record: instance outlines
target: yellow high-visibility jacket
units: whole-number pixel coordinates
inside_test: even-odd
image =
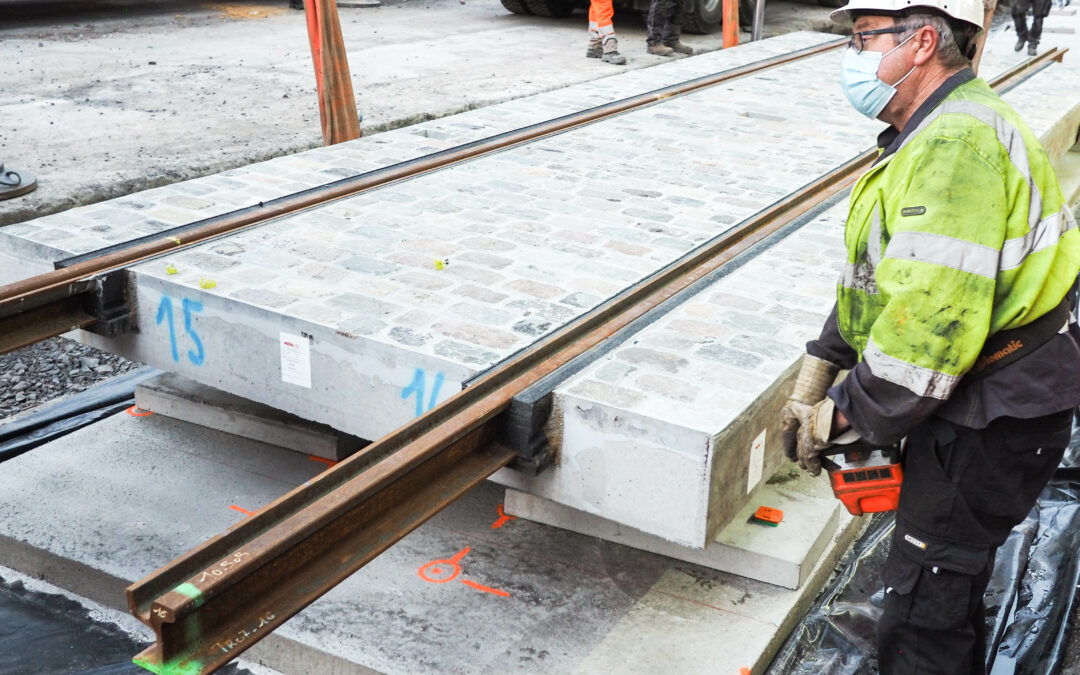
[[[950,89],[930,110],[921,110],[876,163],[853,187],[845,233],[847,264],[838,287],[835,326],[860,363],[851,384],[830,393],[858,431],[874,440],[893,441],[951,398],[980,355],[988,335],[1025,326],[1059,305],[1080,274],[1080,236],[1044,149],[1020,117],[981,80],[964,70]],[[977,427],[1000,415],[1035,417],[1040,401],[1014,412],[1008,402],[988,408],[983,401],[965,401],[964,410],[948,410],[947,419]],[[1080,374],[1080,351],[1063,324],[1064,342],[1052,357],[1076,362],[1064,365],[1067,373]],[[1080,384],[1067,395],[1077,401],[1043,401],[1041,415],[1080,404]],[[1004,369],[1022,377],[1027,356]]]

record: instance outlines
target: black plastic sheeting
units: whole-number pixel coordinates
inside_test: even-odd
[[[995,568],[985,596],[988,643],[987,670],[991,675],[1039,675],[1060,672],[1069,638],[1069,623],[1080,578],[1080,431],[1074,428],[1072,443],[1060,468],[1025,521],[1015,528],[997,554]],[[877,673],[875,627],[882,610],[883,592],[880,574],[889,550],[894,520],[892,514],[876,514],[840,567],[839,573],[821,595],[808,614],[782,646],[768,671],[769,675],[854,675]]]
[[[114,624],[95,620],[87,609],[73,599],[60,595],[29,590],[20,581],[8,582],[0,577],[0,674],[23,675],[146,675],[147,671],[133,664],[131,658],[150,643],[133,637]],[[250,671],[231,664],[218,671],[224,675],[251,675]]]
[[[84,391],[45,406],[25,416],[0,426],[0,463],[25,452],[134,405],[134,389],[139,383],[161,374],[160,370],[148,367],[143,367],[89,388]]]
[[[0,576],[0,674],[97,675],[145,675],[146,671],[130,662],[133,656],[149,646],[149,642],[132,636],[114,624],[96,619],[82,604],[66,596],[29,590],[19,581],[7,581]],[[141,382],[160,374],[160,370],[144,367],[90,388],[0,427],[0,462],[11,458],[134,405],[134,389]],[[241,675],[249,672],[232,664],[219,671],[226,674]]]

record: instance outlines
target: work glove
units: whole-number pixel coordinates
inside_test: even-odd
[[[836,442],[830,440],[832,432],[832,424],[835,408],[835,402],[830,398],[826,397],[812,407],[801,422],[797,434],[797,442],[796,455],[801,468],[814,476],[819,476],[822,466],[820,456],[822,451]]]
[[[786,455],[792,461],[799,460],[799,431],[810,424],[811,417],[815,414],[814,407],[826,399],[826,393],[840,368],[825,360],[805,355],[796,378],[791,396],[781,410],[781,441]],[[817,465],[820,472],[820,460]]]

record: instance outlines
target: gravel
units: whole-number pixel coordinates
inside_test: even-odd
[[[0,356],[0,422],[66,394],[76,393],[102,381],[137,368],[140,364],[64,338],[54,338]]]

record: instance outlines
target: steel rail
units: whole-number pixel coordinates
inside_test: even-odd
[[[496,443],[496,422],[514,395],[611,336],[637,318],[673,297],[850,185],[878,156],[874,148],[777,202],[493,369],[487,376],[414,421],[398,429],[241,522],[126,589],[130,611],[155,631],[156,643],[135,658],[137,664],[158,673],[206,673],[224,665],[499,468],[514,460],[515,452]],[[993,86],[1015,81],[1014,76],[1033,69],[1023,63],[991,81]]]
[[[846,39],[837,39],[636,95],[378,169],[159,233],[69,259],[58,269],[0,287],[0,355],[23,345],[28,337],[25,330],[18,344],[6,339],[23,320],[21,315],[53,301],[56,296],[75,295],[70,289],[83,280],[127,267],[145,260],[231,234],[309,209],[466,161],[528,143],[627,112],[838,48],[845,44]],[[40,323],[35,342],[66,332],[63,325]],[[85,327],[84,316],[73,316],[70,324]],[[57,315],[61,308],[55,308],[50,314]]]

